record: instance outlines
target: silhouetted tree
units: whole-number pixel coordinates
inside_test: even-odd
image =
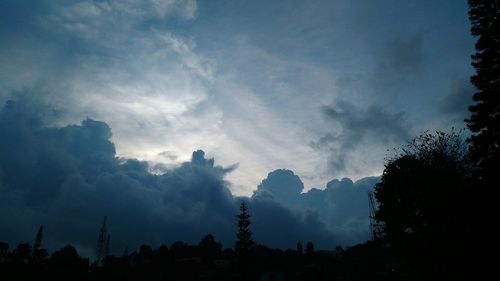
[[[156,254],[157,258],[158,256],[159,258],[164,260],[168,256],[168,252],[169,250],[167,246],[165,245],[161,245],[157,250],[155,254]]]
[[[126,246],[122,255],[122,257],[125,257],[129,255],[128,246]]]
[[[43,237],[43,226],[40,226],[35,239],[33,249],[34,252],[40,248],[41,246],[42,241]]]
[[[472,34],[478,38],[475,45],[476,49],[476,53],[472,56],[473,61],[472,64],[476,70],[476,74],[471,77],[471,82],[475,86],[477,91],[474,95],[475,104],[469,107],[472,116],[466,120],[468,126],[473,133],[470,139],[472,145],[471,150],[471,157],[477,162],[483,177],[493,177],[497,171],[496,167],[500,158],[500,40],[500,1],[496,0],[469,0],[470,9],[469,14],[472,26],[471,30]]]
[[[472,57],[472,64],[477,72],[471,77],[471,81],[477,90],[473,97],[475,103],[469,107],[471,115],[466,121],[469,128],[473,133],[470,139],[470,158],[477,168],[475,176],[476,180],[476,189],[471,193],[470,204],[474,206],[475,215],[473,219],[476,223],[475,229],[476,235],[475,239],[478,248],[490,253],[478,255],[478,259],[483,259],[477,263],[485,266],[476,271],[480,272],[495,272],[496,276],[484,278],[500,279],[500,273],[494,261],[484,257],[497,254],[500,250],[500,243],[497,233],[494,229],[500,215],[500,207],[496,198],[497,188],[498,165],[500,161],[500,0],[469,0],[469,17],[472,25],[471,32],[477,39],[475,46],[476,52]]]
[[[464,262],[459,260],[460,252],[464,250],[468,228],[466,209],[464,205],[467,192],[468,172],[469,168],[465,160],[467,148],[459,134],[454,132],[448,133],[436,132],[436,134],[424,133],[402,148],[400,153],[386,163],[381,180],[375,187],[375,194],[379,204],[375,217],[378,221],[383,223],[385,238],[398,255],[419,268],[423,268],[427,272],[421,272],[424,278],[438,275],[457,268],[457,263]]]
[[[51,257],[51,261],[57,263],[64,264],[68,263],[72,263],[75,261],[80,261],[81,259],[76,250],[73,246],[69,245],[65,245],[62,249],[53,253]]]
[[[308,243],[307,241],[306,248],[306,255],[311,256],[314,254],[314,245],[313,243],[309,241]]]
[[[79,256],[75,248],[70,245],[68,245],[57,251],[53,253],[50,258],[50,265],[54,274],[56,279],[60,279],[60,278],[76,280],[84,279],[88,271],[89,265],[89,261]]]
[[[32,259],[35,264],[45,263],[47,260],[49,255],[47,250],[42,248],[35,250],[32,255]]]
[[[149,263],[151,260],[153,256],[153,251],[150,245],[141,245],[136,261],[136,262],[141,263]]]
[[[26,263],[30,260],[31,256],[32,249],[30,244],[28,243],[20,243],[12,252],[12,260],[22,263]]]
[[[243,201],[240,206],[240,213],[241,214],[237,215],[238,225],[237,240],[235,246],[235,250],[238,252],[246,252],[252,247],[254,243],[252,239],[252,234],[249,227],[251,223],[250,216],[247,206]]]
[[[45,261],[48,257],[48,253],[47,250],[41,248],[43,237],[43,226],[40,226],[36,235],[35,240],[33,246],[32,257],[32,261],[35,263],[41,263]]]
[[[296,249],[297,253],[301,255],[303,254],[303,247],[301,243],[299,242],[297,242]]]
[[[372,241],[346,250],[345,254],[337,255],[324,251],[315,252],[312,242],[307,243],[308,255],[298,255],[295,250],[272,249],[262,245],[254,245],[249,252],[237,253],[230,248],[221,251],[221,245],[209,234],[203,238],[197,246],[189,245],[180,241],[174,242],[170,249],[164,244],[154,251],[150,246],[144,245],[126,257],[117,257],[110,255],[102,259],[102,264],[89,267],[89,260],[81,258],[73,247],[69,245],[53,253],[50,259],[43,263],[20,262],[14,255],[8,253],[6,259],[0,261],[0,280],[165,280],[338,280],[365,280],[369,277],[373,280],[408,280],[408,278],[393,278],[392,267],[388,267],[392,262],[385,252],[385,247]],[[22,244],[14,252],[19,256],[29,256],[30,245]],[[6,253],[8,248],[5,243],[0,243],[1,248]]]
[[[2,242],[0,242],[0,261],[3,261],[7,256],[9,248],[9,244]]]
[[[340,246],[336,246],[335,249],[335,254],[338,255],[342,255],[340,254],[344,253],[344,249]]]
[[[198,245],[199,250],[202,257],[203,258],[212,258],[216,256],[221,253],[222,248],[222,244],[215,241],[215,239],[212,234],[208,234],[202,239]]]

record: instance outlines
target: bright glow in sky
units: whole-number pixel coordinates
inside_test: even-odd
[[[290,169],[300,176],[307,188],[322,187],[333,178],[349,177],[355,179],[380,174],[387,151],[422,131],[462,126],[473,93],[467,79],[473,71],[468,62],[473,49],[473,39],[469,34],[466,1],[395,0],[375,1],[356,0],[298,1],[227,1],[163,0],[49,1],[6,2],[0,5],[0,101],[25,98],[38,110],[48,126],[75,124],[88,117],[107,122],[112,129],[118,155],[174,166],[189,159],[193,150],[202,149],[224,167],[238,162],[239,167],[227,176],[234,194],[249,195],[270,171],[280,168]]]

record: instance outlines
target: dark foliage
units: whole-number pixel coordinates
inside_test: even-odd
[[[473,133],[470,139],[470,160],[477,168],[475,172],[476,183],[475,184],[476,190],[471,196],[471,201],[474,205],[476,228],[480,248],[482,248],[484,253],[478,257],[486,272],[496,272],[496,276],[490,276],[491,279],[500,279],[500,273],[495,269],[499,267],[496,262],[486,256],[496,255],[500,250],[500,246],[496,224],[500,215],[500,206],[497,201],[497,185],[496,178],[499,170],[500,156],[500,0],[469,0],[469,17],[472,25],[471,32],[478,39],[475,46],[476,52],[472,57],[472,64],[477,71],[470,79],[476,90],[474,97],[474,104],[469,107],[471,114],[470,118],[466,120],[468,126]]]
[[[388,253],[386,246],[378,242],[371,242],[344,250],[339,247],[333,252],[315,250],[312,242],[308,241],[303,254],[302,243],[298,241],[296,250],[271,249],[263,245],[255,244],[251,238],[250,217],[246,204],[242,204],[238,218],[238,238],[240,243],[236,243],[235,248],[222,250],[222,244],[216,241],[213,235],[209,234],[202,238],[198,245],[189,245],[181,241],[176,241],[169,247],[163,245],[156,249],[143,244],[138,250],[128,254],[128,250],[120,257],[109,255],[103,257],[101,261],[90,264],[89,259],[81,258],[75,248],[68,245],[50,255],[41,247],[42,237],[40,229],[35,240],[36,250],[32,251],[30,243],[22,243],[10,252],[7,243],[0,243],[0,277],[4,280],[316,280],[364,280],[368,276],[372,276],[371,280],[392,280],[401,272],[392,270],[396,263]],[[376,262],[371,259],[376,257]]]
[[[398,256],[418,271],[418,275],[423,279],[442,277],[463,276],[467,257],[474,250],[468,248],[467,239],[472,238],[470,231],[472,227],[465,219],[469,217],[468,208],[466,201],[470,188],[469,166],[466,161],[466,145],[461,139],[459,134],[453,132],[449,133],[438,132],[434,134],[426,133],[416,138],[406,146],[402,148],[400,153],[387,161],[381,180],[375,187],[375,194],[380,206],[374,218],[383,223],[385,239]]]
[[[43,236],[43,226],[40,226],[40,227],[37,233],[34,244],[33,249],[35,251],[37,251],[41,247]]]
[[[500,39],[500,1],[496,0],[469,0],[470,9],[469,14],[472,26],[471,31],[473,35],[477,37],[476,48],[476,52],[472,57],[473,61],[472,64],[476,70],[476,74],[471,77],[471,81],[477,90],[473,97],[475,103],[468,108],[471,112],[471,117],[466,120],[469,128],[474,133],[471,138],[471,156],[482,170],[482,176],[493,177],[495,172],[495,167],[500,157]]]
[[[309,250],[307,254],[292,250],[271,249],[261,245],[256,245],[246,252],[248,265],[242,271],[240,255],[231,249],[221,250],[221,246],[210,233],[202,239],[198,245],[189,245],[179,241],[172,244],[170,248],[164,245],[154,249],[147,245],[142,245],[137,251],[119,257],[111,255],[104,258],[102,264],[90,263],[88,259],[81,258],[73,247],[69,245],[55,252],[49,257],[37,260],[33,259],[27,249],[31,248],[29,244],[21,244],[10,253],[7,244],[1,244],[5,256],[0,262],[0,277],[4,280],[367,280],[397,280],[401,271],[394,272],[393,268],[397,264],[383,244],[373,241],[340,251],[330,252]],[[26,260],[17,258],[20,251]],[[309,249],[313,248],[309,241]]]

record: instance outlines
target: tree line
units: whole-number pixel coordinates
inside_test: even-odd
[[[10,251],[9,244],[0,243],[0,279],[5,280],[57,280],[61,279],[74,280],[333,280],[364,280],[369,277],[376,280],[386,280],[392,274],[387,270],[381,271],[376,269],[389,262],[390,256],[381,254],[386,250],[377,243],[371,242],[346,249],[339,247],[334,251],[316,251],[312,242],[307,242],[304,247],[299,241],[294,249],[272,249],[254,242],[250,228],[251,217],[247,204],[243,202],[240,207],[240,212],[237,216],[237,239],[233,248],[223,249],[221,244],[210,234],[203,237],[197,245],[190,245],[181,241],[174,242],[170,247],[163,245],[155,249],[148,245],[144,245],[129,254],[127,250],[121,255],[107,255],[101,258],[99,246],[95,260],[81,257],[73,246],[67,245],[49,255],[48,251],[42,247],[43,227],[38,230],[34,243],[22,243]],[[372,263],[376,255],[379,262]],[[374,268],[367,272],[365,268]]]

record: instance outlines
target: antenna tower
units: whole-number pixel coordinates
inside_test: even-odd
[[[371,192],[368,192],[369,214],[370,224],[370,229],[372,236],[372,240],[375,240],[381,237],[383,232],[381,224],[379,223],[375,220],[376,208],[373,192],[369,191]]]
[[[96,250],[96,262],[98,265],[105,256],[106,252],[107,245],[106,247],[107,241],[107,230],[106,228],[107,218],[108,217],[104,216],[102,227],[101,227],[97,245]]]
[[[109,255],[110,245],[110,235],[108,232],[107,236],[106,245],[105,243],[104,257],[107,257]]]

